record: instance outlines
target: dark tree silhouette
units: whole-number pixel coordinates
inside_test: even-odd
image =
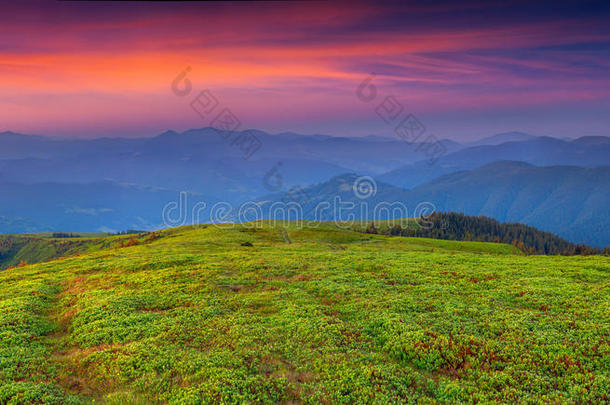
[[[517,223],[501,223],[496,220],[482,216],[468,216],[463,214],[451,212],[447,213],[437,212],[426,218],[427,222],[433,225],[426,228],[418,227],[401,227],[397,224],[383,232],[392,235],[399,235],[409,237],[423,237],[449,240],[490,242],[511,244],[527,254],[568,255],[582,255],[605,254],[610,253],[610,246],[604,250],[582,244],[577,245],[555,235],[549,232],[544,232],[533,227]],[[377,231],[372,223],[366,231],[368,233],[373,230]]]

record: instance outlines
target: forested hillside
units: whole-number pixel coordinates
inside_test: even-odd
[[[395,224],[390,227],[381,227],[372,222],[365,231],[369,233],[383,233],[395,236],[420,237],[449,240],[491,242],[512,244],[525,253],[533,254],[568,255],[610,254],[610,247],[603,249],[588,246],[583,244],[577,245],[548,232],[544,232],[532,227],[517,223],[501,223],[494,219],[482,216],[475,217],[457,213],[434,212],[428,216],[417,221],[419,226]]]

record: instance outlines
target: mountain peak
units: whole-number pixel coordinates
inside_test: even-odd
[[[0,132],[0,136],[16,136],[25,137],[26,135],[21,134],[10,131],[3,131],[5,132]]]
[[[514,131],[509,132],[505,132],[482,138],[472,143],[472,145],[478,146],[479,145],[497,145],[508,142],[519,142],[531,140],[537,138],[536,136],[522,132]]]
[[[586,136],[575,139],[571,142],[575,144],[586,145],[606,145],[610,144],[610,137],[598,136]]]
[[[496,161],[489,164],[485,165],[480,168],[475,170],[503,169],[516,168],[527,168],[536,167],[536,166],[522,161],[506,160],[499,160],[501,161]]]
[[[158,135],[158,137],[162,138],[169,137],[174,137],[178,135],[179,135],[179,133],[175,131],[171,130],[166,130],[166,131]]]

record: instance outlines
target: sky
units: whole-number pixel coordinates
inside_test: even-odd
[[[404,116],[411,113],[436,137],[464,141],[511,130],[558,137],[610,136],[610,1],[550,2],[492,1],[428,2],[241,2],[147,2],[5,1],[0,4],[0,130],[74,138],[153,136],[168,129],[180,131],[212,125],[217,114],[229,108],[242,129],[255,128],[271,132],[319,133],[342,136],[391,135]],[[377,95],[370,101],[358,88],[368,78]],[[213,111],[201,113],[203,91],[215,99]],[[192,107],[198,100],[199,113]]]

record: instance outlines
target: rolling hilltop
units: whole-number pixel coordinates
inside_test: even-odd
[[[360,232],[398,236],[440,239],[444,240],[489,242],[509,244],[517,247],[519,251],[526,254],[569,255],[583,255],[610,254],[610,247],[603,249],[571,243],[551,233],[541,231],[535,228],[517,223],[501,223],[493,219],[481,216],[474,217],[461,214],[436,212],[421,218],[407,218],[346,223],[332,221],[328,222],[310,222],[307,227],[334,224],[342,228]],[[118,234],[104,233],[40,233],[0,235],[0,270],[27,265],[109,248],[117,248],[134,245],[137,238],[147,237],[154,239],[158,233],[152,232],[130,230]],[[302,221],[288,222],[293,226],[301,226]]]
[[[610,279],[610,258],[602,257],[524,256],[512,245],[396,237],[340,229],[329,224],[283,228],[267,223],[235,225],[184,227],[138,236],[114,236],[109,244],[76,256],[0,271],[0,403],[137,403],[356,402],[574,402],[608,402],[610,317],[606,290]]]

